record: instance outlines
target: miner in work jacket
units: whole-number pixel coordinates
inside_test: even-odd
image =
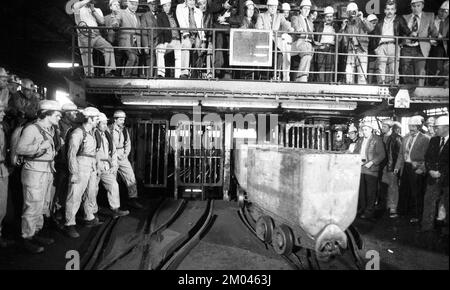
[[[131,142],[129,134],[124,125],[126,116],[125,112],[119,110],[114,113],[114,123],[110,129],[114,144],[117,150],[118,162],[118,172],[126,184],[127,185],[128,193],[130,199],[128,203],[129,206],[140,209],[142,206],[137,200],[138,193],[137,190],[136,178],[129,160],[128,159],[129,154],[131,150]]]
[[[68,236],[74,238],[80,237],[75,228],[76,222],[75,218],[80,206],[82,199],[85,201],[83,205],[85,217],[84,218],[86,226],[95,226],[102,223],[94,216],[98,209],[96,200],[97,194],[97,154],[96,150],[97,146],[96,140],[94,134],[94,130],[98,122],[98,116],[100,112],[96,108],[90,107],[86,107],[82,113],[85,119],[82,125],[71,133],[69,140],[67,156],[70,175],[69,178],[69,188],[66,203],[66,214],[65,231]],[[85,199],[82,198],[85,193]]]
[[[108,201],[114,217],[124,216],[130,213],[127,211],[120,210],[120,197],[119,186],[117,180],[117,172],[118,168],[117,157],[117,152],[107,127],[107,119],[106,114],[100,113],[99,118],[99,122],[95,131],[95,135],[97,142],[98,152],[97,150],[98,170],[99,172],[97,182],[97,186],[101,181],[107,192]]]
[[[51,190],[53,181],[54,167],[54,158],[56,154],[54,138],[55,131],[53,126],[57,126],[61,116],[59,104],[55,101],[45,100],[39,103],[38,120],[35,122],[25,127],[21,133],[17,146],[16,153],[23,156],[24,164],[22,169],[21,178],[23,187],[24,201],[22,220],[22,233],[25,248],[31,252],[36,253],[45,251],[42,245],[48,245],[54,243],[53,239],[44,237],[37,234],[44,227],[44,219],[43,214],[49,211],[51,205],[52,197]]]

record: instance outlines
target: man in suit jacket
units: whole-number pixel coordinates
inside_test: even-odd
[[[396,43],[394,38],[387,37],[379,38],[374,38],[376,44],[375,53],[378,56],[377,61],[377,73],[382,75],[377,76],[379,85],[387,83],[390,84],[397,83],[398,80],[394,80],[394,76],[386,76],[386,74],[394,75],[395,71],[395,63]],[[377,24],[374,31],[374,35],[393,36],[409,36],[411,32],[404,18],[396,15],[397,5],[395,1],[388,1],[385,6],[385,10],[384,11],[385,15]],[[399,61],[397,62],[397,76],[398,74]],[[400,45],[403,41],[399,40],[398,44]]]
[[[434,221],[436,217],[436,211],[439,200],[441,200],[446,212],[446,228],[442,232],[448,236],[449,204],[449,129],[449,115],[446,116],[442,116],[437,119],[435,124],[436,136],[432,138],[425,156],[426,168],[428,175],[428,179],[424,202],[424,208],[421,225],[421,230],[426,231],[433,230],[434,225]]]
[[[171,30],[166,29],[162,30],[158,30],[157,37],[157,45],[156,49],[157,59],[158,77],[165,77],[165,55],[168,51],[173,50],[175,59],[175,71],[174,78],[180,78],[181,72],[181,52],[180,31],[173,28],[179,28],[178,23],[174,13],[173,14],[171,10],[171,0],[161,0],[161,4],[163,9],[157,16],[157,26],[163,28],[172,28]]]
[[[406,215],[410,214],[412,223],[418,222],[422,214],[425,172],[425,155],[429,142],[429,137],[419,131],[421,129],[423,122],[423,118],[420,116],[412,116],[409,121],[409,133],[404,137],[399,155],[395,166],[394,173],[396,174],[401,172],[401,177],[399,197],[398,212],[401,215]]]
[[[314,35],[308,33],[314,32],[314,25],[308,17],[312,5],[309,0],[303,0],[300,5],[300,15],[292,17],[292,25],[295,32],[299,32],[302,34],[297,34],[293,35],[295,44],[294,45],[293,53],[290,55],[300,55],[300,62],[296,76],[296,80],[300,82],[307,82],[314,50],[313,45]]]
[[[448,29],[449,21],[448,23],[449,9],[449,0],[443,2],[434,21],[435,27],[438,31],[438,38],[444,38]],[[440,76],[448,76],[448,72],[445,74],[444,63],[449,60],[441,60],[429,59],[427,62],[427,71],[428,75]],[[449,58],[446,49],[447,42],[440,40],[437,41],[431,41],[432,46],[430,52],[430,57],[438,57],[442,58],[445,57]],[[436,78],[428,79],[427,84],[430,86],[442,85],[445,81],[445,79]]]
[[[434,24],[434,14],[432,13],[423,12],[424,0],[412,0],[411,3],[412,13],[403,16],[412,32],[411,37],[424,37],[426,38],[431,37],[435,38],[438,37],[438,32]],[[431,44],[429,40],[422,40],[410,39],[412,40],[407,40],[401,51],[401,56],[424,57],[428,57],[431,48]],[[426,67],[426,59],[416,59],[402,58],[401,61],[402,75],[426,75],[425,65]],[[424,77],[404,77],[402,81],[406,84],[417,84],[424,87],[425,81]]]
[[[181,56],[181,78],[187,78],[189,74],[189,69],[190,63],[195,64],[198,56],[196,52],[194,52],[193,57],[194,59],[190,60],[190,53],[192,48],[199,48],[204,49],[206,45],[205,31],[187,30],[181,31],[182,37],[181,43],[182,47]],[[176,15],[180,28],[203,28],[203,12],[195,6],[195,0],[185,0],[185,2],[177,5],[176,10]]]
[[[146,57],[146,65],[149,66],[147,71],[147,75],[150,76],[150,73],[154,66],[156,62],[156,57],[155,49],[156,45],[157,31],[148,29],[150,30],[142,30],[142,46],[145,47],[144,50]],[[149,7],[149,11],[145,13],[141,16],[141,28],[152,28],[157,27],[157,18],[156,20],[157,5],[156,0],[147,0],[148,5]]]
[[[373,128],[371,124],[367,123],[361,125],[364,137],[359,139],[355,147],[354,153],[361,155],[362,166],[359,193],[358,212],[362,213],[361,218],[374,218],[375,205],[378,183],[378,178],[380,169],[380,165],[384,160],[386,156],[385,149],[382,139],[378,136],[373,134]]]
[[[316,67],[316,71],[321,73],[316,75],[315,79],[319,82],[324,83],[329,83],[334,80],[335,62],[335,54],[324,54],[327,53],[335,53],[336,37],[334,34],[339,31],[339,27],[334,21],[334,11],[333,7],[329,6],[324,9],[324,22],[320,22],[315,26],[314,30],[324,34],[318,34],[314,35],[314,41],[317,46],[316,51],[321,53],[315,54],[314,59],[314,63]]]
[[[140,19],[137,17],[136,12],[138,5],[138,0],[127,0],[127,8],[120,10],[116,17],[120,27],[126,27],[137,28],[130,30],[119,30],[118,36],[119,44],[122,50],[125,54],[127,59],[123,73],[124,76],[130,76],[133,74],[137,74],[137,68],[135,67],[138,63],[138,59],[139,49],[131,47],[141,47],[141,31],[136,29],[141,27]]]

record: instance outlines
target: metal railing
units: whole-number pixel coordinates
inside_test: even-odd
[[[217,68],[215,62],[217,53],[229,53],[230,48],[216,48],[216,41],[219,32],[223,35],[229,33],[230,29],[214,28],[177,28],[155,27],[151,28],[107,27],[75,27],[72,42],[72,60],[74,64],[77,51],[84,49],[87,54],[87,62],[82,65],[86,77],[96,77],[100,75],[93,73],[94,69],[109,69],[103,65],[94,64],[92,56],[98,36],[105,36],[100,31],[114,30],[116,34],[120,31],[135,31],[139,38],[143,32],[149,33],[151,45],[147,47],[139,46],[112,46],[116,55],[128,50],[132,50],[140,57],[139,64],[131,66],[116,65],[115,70],[130,69],[138,69],[138,74],[131,77],[150,78],[158,77],[153,73],[158,67],[154,64],[157,50],[159,49],[154,41],[156,35],[162,30],[195,31],[202,31],[207,34],[206,48],[195,47],[189,48],[182,47],[181,43],[183,38],[180,32],[180,46],[178,50],[195,52],[203,57],[209,58],[209,68],[205,63],[201,63],[203,67],[198,67],[194,64],[190,63],[188,67],[163,66],[159,69],[175,69],[188,70],[191,74],[195,71],[204,71],[204,77],[198,78],[215,78],[218,69],[232,73],[231,78],[236,79],[247,79],[248,75],[241,76],[242,73],[250,72],[253,80],[260,79],[282,81],[277,77],[281,71],[277,56],[287,53],[292,56],[307,52],[294,49],[288,50],[280,50],[278,45],[281,40],[281,35],[286,33],[295,38],[310,35],[312,39],[314,35],[329,35],[334,36],[335,43],[333,52],[313,51],[314,56],[323,55],[333,55],[335,68],[331,71],[303,71],[290,69],[289,73],[305,73],[309,75],[308,82],[314,82],[312,76],[322,74],[333,74],[332,83],[344,83],[347,74],[353,77],[363,75],[366,80],[371,76],[376,77],[382,76],[393,79],[388,85],[397,84],[404,84],[405,78],[424,79],[428,80],[439,79],[443,81],[444,86],[448,86],[448,57],[417,57],[401,55],[401,50],[406,47],[402,44],[406,40],[412,40],[420,42],[440,42],[448,41],[448,38],[425,38],[401,36],[391,36],[360,34],[352,34],[338,33],[332,34],[313,32],[308,33],[273,31],[273,65],[269,67],[241,67],[224,65]],[[369,40],[376,38],[387,38],[395,40],[395,56],[382,56],[394,62],[394,72],[369,72],[369,62],[377,61],[381,56],[374,54],[369,54],[369,51],[363,53],[349,52],[343,43],[346,37],[363,37]],[[427,75],[405,74],[401,66],[405,60],[423,60],[427,62],[434,61],[443,62],[446,71],[439,75]],[[363,67],[362,72],[342,70],[342,66],[346,66],[346,57],[355,57],[361,66],[361,57],[367,58],[367,67]],[[80,44],[80,38],[87,38],[87,46],[76,45],[77,36]],[[148,54],[141,52],[147,49],[150,50]],[[300,41],[296,39],[291,45]],[[73,65],[72,70],[77,69]],[[416,87],[417,82],[413,81]],[[147,55],[149,60],[147,65]],[[315,59],[311,60],[314,64]],[[377,82],[380,86],[382,83]]]

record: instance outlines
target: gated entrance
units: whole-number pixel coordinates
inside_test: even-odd
[[[223,184],[223,162],[224,158],[223,141],[223,124],[213,124],[207,125],[203,124],[195,125],[191,123],[180,123],[175,132],[177,141],[175,151],[175,178],[174,197],[178,199],[178,193],[179,189],[183,190],[182,195],[194,195],[201,194],[202,199],[206,198],[206,189],[213,187],[221,187]]]

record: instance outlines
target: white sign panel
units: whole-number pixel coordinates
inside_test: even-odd
[[[243,29],[230,29],[230,65],[245,66],[272,66],[272,32],[267,30]]]

